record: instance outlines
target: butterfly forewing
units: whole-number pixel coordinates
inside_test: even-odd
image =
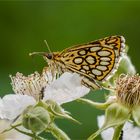
[[[75,72],[79,74],[84,77],[83,79],[83,83],[88,86],[93,88],[96,89],[100,87],[96,82],[97,81],[102,81],[107,79],[115,70],[118,66],[119,61],[121,57],[121,53],[123,52],[125,45],[125,39],[121,36],[110,36],[112,37],[107,37],[103,39],[101,39],[85,44],[74,46],[70,48],[65,49],[65,50],[59,53],[53,58],[55,63],[60,67],[62,68],[62,71],[68,71]]]

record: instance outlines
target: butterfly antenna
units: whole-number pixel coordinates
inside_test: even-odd
[[[52,53],[52,51],[51,51],[47,41],[45,39],[44,42],[45,43],[47,47],[49,52]]]
[[[32,52],[34,53],[29,53],[29,56],[40,55],[41,56],[45,56],[46,53],[44,52]]]

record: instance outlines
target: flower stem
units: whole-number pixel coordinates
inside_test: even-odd
[[[77,101],[83,103],[88,104],[93,107],[96,107],[98,109],[105,110],[109,105],[109,103],[105,102],[106,103],[102,103],[94,102],[90,100],[82,98],[78,98],[80,99],[77,99]]]
[[[119,140],[122,129],[122,128],[124,124],[122,125],[118,125],[120,126],[115,127],[114,136],[113,134],[113,139],[111,140]]]
[[[51,132],[54,137],[58,140],[70,140],[70,139],[65,132],[64,132],[60,129],[53,123],[51,123],[49,129],[47,127],[47,130],[45,130]]]
[[[102,130],[100,129],[94,133],[89,137],[88,136],[87,140],[93,140],[100,134]]]
[[[16,127],[21,126],[21,123],[15,125],[11,125],[11,127],[7,129],[6,129],[0,133],[1,134],[9,131],[13,129],[13,127]]]
[[[28,136],[32,137],[33,139],[34,140],[47,140],[43,138],[34,134],[23,131],[15,127],[14,129],[19,132]]]

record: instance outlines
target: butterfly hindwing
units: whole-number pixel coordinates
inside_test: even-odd
[[[90,42],[86,44],[77,45],[66,49],[61,52],[59,52],[53,53],[53,58],[51,59],[54,65],[56,64],[58,69],[63,72],[66,71],[75,72],[79,74],[83,77],[84,77],[82,82],[86,85],[95,89],[100,88],[100,87],[97,83],[98,81],[102,81],[108,79],[115,71],[118,67],[119,62],[123,51],[125,46],[125,39],[121,36],[111,36],[105,38]]]
[[[124,41],[123,37],[119,36],[111,36],[113,37],[108,37],[104,39],[100,39],[100,40],[93,42],[88,43],[90,44],[79,45],[75,47],[70,48],[66,51],[62,53],[60,58],[63,63],[64,63],[65,67],[72,71],[76,72],[86,77],[88,77],[92,79],[100,81],[106,79],[113,70],[118,67],[118,63],[120,59],[122,50],[123,50],[124,46]]]

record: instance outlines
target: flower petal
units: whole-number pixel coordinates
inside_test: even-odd
[[[72,101],[84,96],[85,95],[89,93],[90,89],[82,85],[81,86],[81,82],[82,78],[79,75],[75,73],[73,74],[66,72],[62,75],[62,76],[53,82],[45,88],[44,93],[44,99],[42,100],[53,100],[57,102],[59,104],[61,104]]]
[[[108,129],[103,131],[101,134],[101,135],[103,139],[104,140],[112,140],[114,131],[113,128],[108,128]],[[98,123],[98,127],[101,128],[102,127],[104,123],[105,117],[104,115],[100,115],[102,116],[98,116],[97,119]]]
[[[24,110],[27,106],[35,104],[36,101],[35,100],[33,97],[26,95],[18,95],[11,94],[4,96],[0,101],[0,118],[5,119],[13,120],[14,119],[24,111]]]
[[[47,74],[51,72],[49,72],[45,69],[43,69],[43,72],[41,76],[38,72],[34,72],[34,73],[27,76],[25,76],[21,73],[17,72],[16,75],[17,76],[10,76],[12,81],[12,87],[14,91],[16,94],[20,94],[32,96],[37,100],[40,99],[40,96],[42,88],[44,88],[48,82],[49,79],[48,78],[50,74],[49,75]]]
[[[123,128],[123,140],[139,140],[140,138],[140,128],[138,127],[132,126],[134,125],[128,122],[126,122]],[[110,129],[104,130],[101,134],[101,135],[103,139],[104,140],[112,140],[113,135],[114,131],[113,128],[108,128]],[[99,116],[97,118],[98,123],[98,127],[101,128],[104,122],[105,118],[105,116],[103,115]]]
[[[123,136],[124,140],[140,140],[140,128],[133,125],[132,123],[126,122],[125,126],[124,124],[123,133],[124,131]]]
[[[10,126],[12,122],[7,120],[0,120],[0,132],[1,134],[0,135],[0,140],[31,140],[31,138],[30,137],[18,132],[19,131],[13,130],[11,130],[4,133],[2,133],[1,132],[2,132],[6,129],[11,127]],[[17,128],[20,128],[18,129],[28,132],[26,129],[21,126]]]

